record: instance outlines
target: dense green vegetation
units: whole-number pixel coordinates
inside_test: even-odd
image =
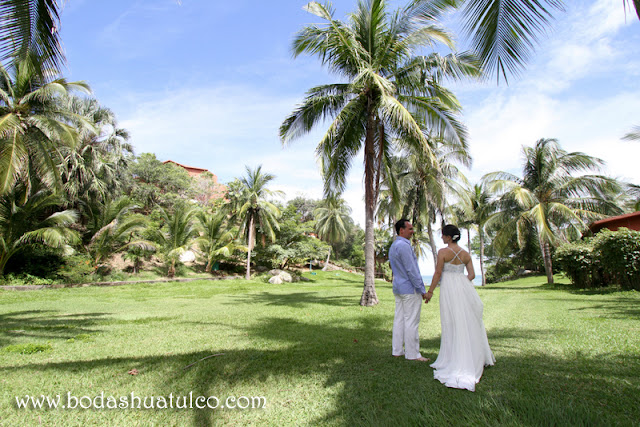
[[[380,304],[366,309],[355,304],[361,294],[362,276],[345,272],[304,273],[312,281],[272,286],[261,281],[237,280],[79,288],[26,292],[0,291],[0,412],[6,425],[99,425],[103,424],[136,425],[410,425],[634,425],[640,417],[640,334],[639,292],[614,292],[598,289],[580,292],[556,277],[556,285],[546,285],[544,275],[477,289],[484,304],[484,320],[497,364],[486,370],[475,393],[447,388],[433,379],[429,365],[391,358],[390,344],[394,302],[389,283],[376,282]],[[138,396],[200,395],[211,396],[265,396],[267,408],[242,410],[17,410],[14,396],[65,394],[69,391],[76,396],[129,396],[132,391]],[[434,360],[439,348],[440,324],[438,303],[436,298],[421,311],[421,353]]]
[[[512,46],[514,32],[532,41],[560,2],[551,1],[529,6],[517,2],[498,20],[494,3],[413,1],[393,12],[384,0],[361,1],[345,22],[337,19],[329,6],[311,2],[306,9],[325,23],[304,27],[292,42],[294,55],[316,55],[342,82],[311,88],[304,103],[281,124],[281,138],[286,144],[328,118],[332,124],[317,148],[325,182],[325,200],[277,200],[278,192],[269,187],[274,175],[258,167],[226,184],[228,191],[222,198],[212,198],[218,184],[206,173],[194,178],[176,164],[160,162],[152,152],[135,155],[127,130],[119,127],[115,113],[91,97],[87,82],[68,82],[60,72],[64,60],[55,29],[59,19],[59,5],[49,0],[0,0],[0,281],[5,284],[80,282],[123,279],[129,274],[166,275],[238,273],[242,265],[248,280],[257,268],[294,268],[325,259],[350,269],[364,267],[365,277],[361,305],[374,305],[377,300],[373,277],[390,277],[385,253],[393,237],[391,226],[399,217],[408,217],[416,226],[414,245],[419,256],[435,255],[439,224],[455,223],[476,233],[478,241],[468,245],[480,255],[483,281],[501,280],[521,270],[546,271],[550,283],[553,277],[552,258],[557,246],[578,239],[590,220],[637,209],[640,202],[640,186],[597,175],[582,175],[603,165],[601,161],[584,153],[566,153],[554,139],[541,139],[532,147],[523,147],[524,160],[522,177],[498,172],[488,175],[479,183],[469,183],[461,169],[472,164],[465,127],[460,118],[461,105],[446,86],[447,82],[494,73],[505,77],[523,65],[534,43]],[[354,224],[341,194],[352,160],[363,148],[366,219],[363,230]],[[474,33],[475,52],[456,52],[452,35],[440,25],[446,14],[462,6],[467,29]],[[194,251],[196,260],[186,268],[180,259]],[[635,129],[625,137],[635,139]]]

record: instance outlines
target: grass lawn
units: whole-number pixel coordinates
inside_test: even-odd
[[[638,425],[640,413],[640,292],[575,291],[565,285],[546,286],[544,277],[529,278],[478,289],[485,306],[484,317],[490,344],[498,362],[486,371],[475,393],[447,388],[433,379],[429,365],[391,357],[391,333],[394,305],[390,284],[378,282],[379,305],[370,309],[358,306],[363,278],[347,273],[319,272],[308,282],[278,285],[242,280],[127,285],[115,287],[91,287],[21,292],[0,290],[0,425],[197,425],[527,425]],[[74,396],[106,397],[159,396],[216,396],[223,402],[228,396],[265,396],[265,409],[17,409],[15,397],[28,395],[67,396],[67,391]],[[420,335],[423,356],[435,359],[439,348],[440,330],[438,302],[423,307]]]

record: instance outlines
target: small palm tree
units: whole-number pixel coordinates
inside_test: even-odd
[[[484,269],[484,261],[485,239],[486,232],[485,227],[491,216],[495,212],[496,206],[492,200],[491,195],[484,184],[476,184],[467,191],[467,197],[463,198],[461,207],[468,224],[475,227],[478,234],[480,246],[479,256],[482,281],[482,286],[486,286],[486,279]]]
[[[259,166],[253,170],[246,166],[246,176],[240,179],[240,185],[237,192],[234,197],[238,206],[237,215],[241,222],[240,232],[244,234],[245,240],[247,243],[247,256],[246,279],[249,280],[251,275],[250,267],[251,263],[251,254],[256,242],[256,236],[258,225],[264,235],[274,242],[276,238],[275,230],[279,230],[278,218],[280,217],[281,213],[277,206],[267,200],[267,196],[282,195],[282,191],[273,191],[268,189],[267,186],[271,181],[275,179],[275,175],[263,173],[261,169],[263,166]]]
[[[218,259],[230,257],[236,250],[244,248],[237,244],[234,234],[226,220],[226,216],[220,213],[214,215],[200,212],[196,215],[199,222],[199,228],[200,236],[196,240],[198,247],[204,254],[207,260],[205,271],[211,273],[213,265]]]
[[[46,188],[36,191],[22,203],[25,198],[24,193],[28,191],[23,184],[15,187],[10,193],[0,197],[0,276],[2,275],[7,264],[11,258],[29,245],[41,244],[50,247],[71,250],[69,245],[79,242],[79,235],[68,227],[77,220],[77,213],[72,210],[56,211],[63,201],[60,197],[50,193]]]
[[[524,237],[528,235],[526,228],[533,228],[537,236],[544,263],[548,283],[553,283],[552,261],[550,247],[564,240],[577,239],[587,227],[587,222],[601,218],[608,214],[620,214],[622,209],[609,202],[607,194],[620,192],[621,186],[616,180],[600,175],[587,175],[573,176],[572,173],[592,170],[597,171],[604,162],[598,159],[579,152],[565,152],[555,139],[539,139],[533,147],[523,147],[523,176],[519,177],[506,172],[496,172],[485,175],[483,179],[489,191],[502,194],[498,212],[492,216],[490,222],[502,225],[495,240],[503,240],[509,234],[518,236],[518,242],[522,248],[525,244]]]
[[[331,253],[331,245],[343,241],[347,234],[347,228],[346,226],[351,210],[344,200],[335,195],[324,200],[320,206],[314,210],[313,214],[316,221],[316,228],[319,238],[329,243],[329,248],[326,261],[322,271],[327,270]]]
[[[174,278],[176,271],[176,263],[179,262],[180,256],[190,249],[198,235],[193,219],[196,214],[196,209],[187,207],[183,205],[177,205],[172,213],[165,208],[159,207],[159,211],[164,221],[164,227],[156,233],[156,239],[163,251],[166,263],[168,264],[168,278]]]
[[[148,251],[152,251],[156,249],[155,243],[138,237],[136,232],[146,228],[148,221],[141,215],[129,214],[136,207],[130,199],[123,197],[113,202],[109,201],[99,204],[93,208],[95,213],[88,227],[88,233],[91,237],[87,248],[96,266],[114,254],[135,247]]]

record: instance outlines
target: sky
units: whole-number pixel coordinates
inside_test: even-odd
[[[287,201],[298,196],[321,199],[323,186],[314,150],[327,125],[323,126],[283,148],[278,136],[279,126],[313,86],[340,81],[327,72],[316,57],[292,57],[291,46],[294,35],[306,25],[322,21],[303,10],[306,0],[181,0],[69,0],[64,3],[60,32],[68,63],[64,74],[70,81],[83,80],[89,84],[100,104],[114,111],[121,126],[129,131],[136,154],[152,152],[160,159],[211,170],[223,184],[245,174],[245,169],[262,165],[263,171],[277,175],[271,189],[285,191]],[[461,119],[468,128],[473,167],[462,172],[474,183],[486,173],[501,170],[520,175],[522,145],[532,146],[539,138],[556,138],[566,151],[582,151],[606,161],[605,174],[640,185],[640,143],[620,139],[640,123],[640,22],[634,12],[624,10],[622,0],[571,0],[553,22],[526,68],[517,76],[510,77],[508,85],[494,81],[449,83],[448,87],[459,97],[464,109]],[[354,160],[344,198],[349,202],[354,220],[364,227],[362,155]],[[337,18],[345,20],[356,5],[356,0],[333,0]],[[444,22],[454,32],[460,21],[453,15]],[[434,269],[427,259],[420,263],[425,275]],[[458,50],[465,49],[465,40],[458,36]],[[402,0],[391,1],[392,9],[405,4]]]

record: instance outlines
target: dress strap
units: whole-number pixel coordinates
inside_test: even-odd
[[[459,263],[463,264],[465,263],[458,257],[459,253],[463,250],[462,248],[457,252],[456,253],[453,249],[449,248],[455,254],[454,259],[456,258],[461,262]],[[450,262],[454,260],[452,258],[452,260]]]

